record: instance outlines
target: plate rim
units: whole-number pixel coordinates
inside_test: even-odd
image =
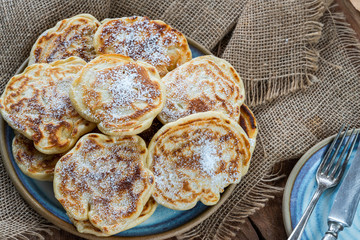
[[[78,232],[74,226],[74,225],[64,221],[56,216],[37,201],[29,192],[20,180],[10,159],[10,149],[7,148],[5,132],[5,122],[1,115],[0,120],[0,149],[3,163],[8,174],[17,191],[21,196],[30,206],[33,209],[39,214],[53,224],[65,231],[69,232],[74,235],[87,239],[94,240],[100,239],[123,240],[135,240],[133,239],[146,240],[150,239],[157,240],[170,238],[188,231],[202,222],[209,217],[220,208],[229,197],[235,188],[235,184],[229,185],[222,194],[220,200],[216,205],[210,206],[203,212],[186,223],[173,229],[160,233],[142,236],[127,237],[119,236],[100,237],[93,235]],[[188,37],[186,37],[189,44],[194,46],[198,50],[206,55],[212,55],[212,53],[198,42]],[[15,74],[17,74],[24,70],[28,62],[28,57],[18,69]]]
[[[302,168],[307,161],[319,150],[330,143],[335,137],[337,133],[335,134],[330,136],[324,139],[316,144],[307,151],[298,161],[293,168],[287,180],[284,190],[282,201],[282,209],[283,221],[285,229],[287,236],[291,234],[293,229],[291,223],[290,200],[291,195],[295,181]],[[355,132],[360,131],[360,128],[355,128]]]

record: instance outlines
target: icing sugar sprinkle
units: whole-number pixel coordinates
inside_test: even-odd
[[[104,142],[100,143],[89,141],[92,139],[84,139],[80,148],[77,152],[73,153],[69,160],[62,161],[59,176],[62,186],[66,189],[76,189],[75,194],[83,201],[88,202],[97,214],[101,216],[104,221],[111,222],[116,221],[120,218],[138,210],[137,204],[144,196],[143,190],[147,188],[146,183],[147,176],[143,171],[140,164],[141,160],[141,149],[136,149],[134,142],[127,142],[125,146],[117,146],[116,143],[108,143]],[[103,148],[97,149],[101,144]]]
[[[125,65],[125,66],[118,68],[114,68],[105,72],[97,72],[97,83],[105,87],[107,87],[109,92],[112,96],[113,101],[109,110],[112,117],[122,117],[124,108],[129,108],[131,104],[137,103],[144,102],[148,104],[153,104],[155,99],[160,96],[160,91],[146,81],[143,76],[140,76],[139,69]]]
[[[204,171],[210,175],[214,174],[217,168],[218,164],[221,160],[218,155],[216,147],[211,141],[202,139],[200,145],[197,150],[197,151],[200,156],[199,162],[202,169]]]
[[[111,32],[111,36],[104,41],[105,45],[113,45],[116,53],[129,56],[136,60],[142,60],[148,62],[153,65],[156,66],[160,65],[164,63],[168,64],[171,59],[167,56],[169,47],[179,42],[176,34],[170,31],[162,32],[157,28],[156,24],[146,19],[141,19],[140,21],[132,23],[132,25],[121,26],[124,23],[119,21],[105,26],[104,28],[102,37],[105,37],[105,32]],[[119,26],[123,27],[118,31]]]

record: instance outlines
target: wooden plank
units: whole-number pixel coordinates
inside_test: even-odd
[[[276,239],[277,240],[285,239],[287,238],[284,226],[282,212],[282,203],[283,191],[278,193],[274,194],[274,199],[270,199],[264,208],[257,211],[254,215],[250,216],[251,222],[255,225],[255,229],[258,231],[258,235],[263,239],[270,240]],[[279,171],[279,175],[284,174],[287,176],[274,183],[275,186],[281,187],[285,187],[286,182],[289,175],[297,160],[288,161],[282,162],[275,166],[275,171]]]
[[[256,231],[252,225],[252,224],[249,218],[247,218],[243,224],[241,224],[240,228],[236,233],[236,237],[235,235],[234,239],[249,240],[258,240],[260,239],[257,232]]]
[[[351,26],[357,34],[357,35],[360,40],[360,12],[356,10],[354,6],[351,4],[349,0],[336,0],[336,2],[339,6],[339,11],[343,12],[345,14],[346,20]]]

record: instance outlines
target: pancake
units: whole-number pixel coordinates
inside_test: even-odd
[[[91,131],[96,125],[85,120],[76,112],[71,103],[68,92],[72,81],[78,76],[78,72],[82,69],[86,62],[77,57],[71,57],[67,59],[56,61],[50,64],[34,64],[26,68],[24,72],[11,78],[6,87],[0,99],[0,111],[4,119],[11,127],[25,136],[29,139],[34,141],[34,145],[37,150],[45,154],[52,154],[63,153],[69,150],[76,142],[79,137],[84,134]]]
[[[133,61],[131,58],[117,54],[105,54],[96,58],[86,65],[80,74],[79,78],[73,81],[70,91],[70,97],[73,105],[79,113],[86,119],[97,124],[99,130],[108,135],[126,135],[137,134],[150,127],[153,120],[163,107],[165,102],[165,89],[155,68],[147,63],[139,61]]]
[[[256,143],[256,137],[258,133],[257,121],[253,113],[248,107],[245,103],[241,107],[241,113],[239,123],[240,125],[244,130],[249,138],[250,146],[250,152],[253,153]]]
[[[240,118],[239,122],[241,127],[243,128],[247,135],[249,139],[250,147],[250,153],[253,154],[256,144],[256,139],[258,132],[257,122],[255,117],[251,110],[249,109],[247,105],[243,104],[241,107],[241,111]],[[248,161],[246,165],[244,165],[242,173],[242,176],[246,174],[248,170],[250,165],[250,161]]]
[[[106,19],[102,21],[102,25],[98,29],[94,38],[94,45],[98,54],[106,54],[113,53],[120,54],[131,57],[135,60],[142,60],[156,67],[161,77],[165,76],[168,72],[172,70],[191,59],[191,52],[186,39],[183,34],[168,25],[162,21],[158,20],[151,20],[146,17],[132,16],[134,17],[128,17],[113,19]]]
[[[93,40],[95,32],[100,25],[100,23],[94,16],[87,14],[81,14],[58,22],[55,27],[49,29],[42,33],[33,46],[31,52],[30,51],[29,65],[36,63],[50,63],[54,61],[67,58],[71,56],[77,56],[86,61],[92,60],[96,55],[93,45]]]
[[[151,196],[150,198],[145,205],[139,217],[137,218],[132,222],[124,229],[121,231],[124,231],[134,227],[140,224],[145,221],[154,213],[156,209],[158,204],[156,202]],[[104,233],[99,229],[92,225],[90,221],[89,220],[81,221],[70,218],[70,219],[75,226],[78,232],[83,233],[87,233],[92,234],[98,236],[111,236],[109,235]]]
[[[223,113],[238,123],[240,115],[240,108],[244,101],[245,97],[244,86],[242,81],[237,73],[231,65],[226,61],[214,56],[209,55],[198,57],[184,64],[168,74],[161,80],[166,87],[166,104],[162,111],[157,118],[164,124],[175,121],[183,117],[196,113],[210,111],[218,111]]]
[[[234,121],[219,112],[207,112],[194,114],[165,125],[155,134],[149,145],[148,163],[155,176],[155,189],[152,195],[157,202],[165,207],[177,210],[187,210],[193,208],[199,200],[206,205],[214,205],[219,201],[221,192],[230,184],[239,183],[241,179],[243,167],[249,162],[251,157],[249,140],[243,129]]]
[[[145,166],[147,153],[145,142],[139,136],[130,136],[118,137],[92,133],[84,136],[80,139],[73,149],[61,158],[56,165],[54,176],[54,188],[55,196],[62,205],[71,219],[78,221],[88,221],[96,228],[106,235],[113,235],[126,229],[137,221],[143,210],[146,203],[150,197],[154,187],[154,177],[151,171]]]
[[[53,179],[54,169],[57,161],[61,158],[62,154],[49,155],[41,153],[35,149],[33,142],[25,137],[19,133],[15,132],[15,136],[12,143],[12,150],[14,158],[18,166],[23,173],[28,176],[35,179],[45,181],[52,181]]]

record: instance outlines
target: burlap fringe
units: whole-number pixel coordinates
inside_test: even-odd
[[[51,236],[53,235],[53,231],[51,231],[55,229],[58,230],[60,229],[56,226],[51,224],[42,224],[35,228],[32,228],[19,234],[16,234],[12,236],[8,236],[4,235],[2,239],[11,240],[30,240],[32,239],[45,240],[45,236]],[[1,233],[0,235],[1,237]]]
[[[253,80],[244,82],[247,97],[246,101],[248,105],[255,106],[271,100],[277,97],[306,87],[318,81],[318,79],[314,74],[318,67],[319,52],[312,46],[320,40],[323,24],[319,22],[320,17],[324,14],[325,8],[323,0],[307,0],[304,5],[307,20],[304,24],[304,39],[306,43],[306,46],[304,50],[304,60],[305,72],[279,76],[276,75],[272,76],[268,79],[260,79],[257,81]]]
[[[353,67],[356,71],[360,71],[360,43],[356,33],[351,27],[349,23],[347,23],[345,17],[343,13],[332,13],[331,15],[335,26],[337,31],[336,32],[336,33],[343,45],[347,56],[350,60],[353,65]],[[337,5],[332,5],[331,9],[337,7]]]
[[[245,218],[253,214],[260,209],[263,208],[268,200],[274,198],[274,194],[282,191],[284,189],[281,187],[277,187],[272,185],[273,182],[278,180],[283,177],[283,175],[279,176],[276,174],[269,174],[264,177],[247,195],[240,204],[232,209],[228,214],[217,230],[215,237],[217,239],[228,239],[232,239],[236,234],[235,232],[241,228],[240,223],[243,223]]]
[[[264,207],[266,202],[270,199],[273,198],[275,193],[281,192],[284,188],[273,186],[272,183],[286,176],[281,174],[280,177],[278,173],[270,173],[266,175],[260,180],[256,186],[248,191],[245,198],[239,205],[234,207],[224,218],[224,219],[216,228],[214,239],[225,240],[232,239],[236,236],[236,232],[241,228],[241,223],[243,223],[245,218],[253,214],[258,210]],[[199,235],[199,228],[195,228],[181,235],[176,237],[180,240],[185,239],[197,239],[195,238],[209,239]]]

